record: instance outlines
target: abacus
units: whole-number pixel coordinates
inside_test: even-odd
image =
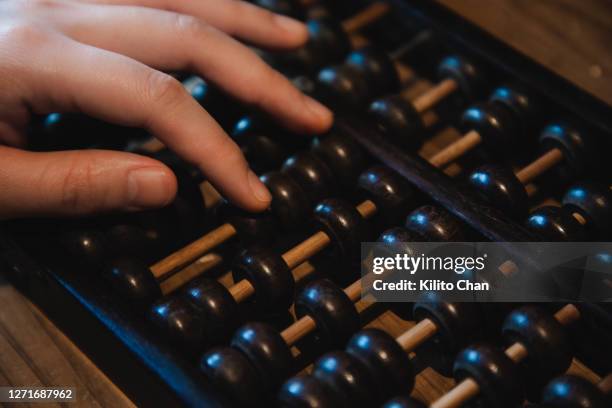
[[[126,393],[141,405],[326,407],[447,408],[465,406],[500,407],[611,407],[612,375],[612,277],[601,277],[601,302],[538,304],[453,302],[433,297],[412,303],[375,304],[363,297],[359,264],[361,242],[459,242],[463,241],[544,242],[610,241],[612,233],[612,182],[606,154],[612,147],[612,108],[551,73],[433,1],[254,1],[258,4],[307,21],[311,38],[304,47],[291,53],[261,55],[303,90],[331,107],[338,116],[331,132],[310,139],[289,134],[260,114],[227,98],[203,79],[177,72],[187,89],[231,134],[274,197],[270,208],[262,214],[245,213],[225,201],[199,173],[140,130],[120,128],[75,115],[48,115],[33,130],[34,148],[82,148],[81,132],[88,132],[87,146],[124,149],[152,156],[171,166],[179,181],[179,195],[168,208],[138,214],[101,216],[83,220],[21,220],[5,223],[0,235],[2,258],[15,284],[46,311]],[[501,278],[511,280],[514,266],[500,265]],[[573,290],[559,284],[562,294]]]

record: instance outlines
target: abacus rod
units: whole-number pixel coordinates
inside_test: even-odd
[[[407,352],[413,350],[425,341],[437,333],[438,328],[432,320],[428,319],[423,319],[414,326],[396,338],[397,343],[401,346],[403,350]]]
[[[345,20],[341,23],[343,30],[348,34],[354,33],[385,16],[390,11],[390,5],[384,1],[380,1],[370,5],[355,15]]]
[[[458,140],[440,151],[428,160],[434,167],[442,167],[453,162],[460,157],[480,144],[482,140],[482,138],[478,132],[474,130],[468,132]]]
[[[198,276],[220,264],[223,260],[221,256],[217,254],[210,253],[200,258],[195,262],[184,269],[165,280],[160,283],[160,288],[162,295],[166,295],[172,292]]]
[[[479,393],[480,389],[479,385],[472,378],[467,378],[460,383],[451,390],[436,401],[431,404],[429,408],[454,408],[459,407],[468,400],[474,397]],[[568,325],[580,318],[580,311],[572,304],[568,304],[555,313],[554,317],[563,325]],[[516,363],[521,361],[528,356],[528,351],[521,342],[516,342],[505,350],[505,354]]]
[[[412,103],[415,110],[421,114],[435,106],[435,105],[455,91],[458,87],[457,81],[451,78],[448,78],[441,81],[437,84],[415,99]]]
[[[607,376],[603,378],[598,382],[597,387],[605,394],[611,394],[612,392],[612,372],[607,375]]]
[[[203,254],[209,251],[213,248],[235,236],[237,232],[235,228],[230,224],[226,223],[203,236],[197,240],[178,250],[150,267],[151,272],[157,279],[161,279],[169,273],[193,261]]]
[[[331,241],[330,237],[323,231],[319,231],[301,243],[284,253],[282,257],[291,270],[292,269],[305,261],[326,247]],[[247,299],[255,293],[255,289],[248,280],[244,279],[234,284],[229,290],[235,300],[239,303]],[[371,200],[365,200],[355,208],[365,219],[369,218],[377,212],[376,206]],[[301,274],[303,278],[308,275]]]
[[[562,150],[555,148],[550,150],[528,165],[515,174],[516,176],[521,183],[526,184],[555,165],[562,161],[564,156]]]

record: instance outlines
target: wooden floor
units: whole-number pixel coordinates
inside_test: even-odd
[[[511,45],[534,58],[608,103],[612,106],[612,46],[612,4],[606,0],[440,0],[466,17],[480,23],[492,33],[506,39]],[[74,406],[129,407],[133,405],[68,339],[33,306],[4,281],[0,279],[0,385],[63,386],[75,386],[78,402]],[[428,368],[417,379],[416,396],[426,401],[434,399],[451,385],[452,381],[439,375]],[[411,324],[403,321],[387,313],[372,323],[373,326],[393,327],[394,335]],[[580,364],[575,364],[571,369],[589,375]]]

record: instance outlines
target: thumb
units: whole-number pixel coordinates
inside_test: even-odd
[[[0,146],[0,155],[3,159],[3,165],[0,169],[0,219],[37,215],[80,215],[112,210],[133,210],[164,206],[174,198],[177,189],[176,180],[171,170],[161,163],[153,159],[129,153],[94,150],[41,153],[29,152],[8,147]]]

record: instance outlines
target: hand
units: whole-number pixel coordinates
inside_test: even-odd
[[[176,80],[161,71],[192,70],[240,100],[269,112],[288,128],[301,132],[322,132],[331,125],[332,115],[325,107],[298,92],[285,78],[262,62],[253,52],[231,37],[235,37],[263,47],[279,49],[298,47],[306,41],[307,31],[302,23],[277,15],[241,1],[225,0],[96,0],[83,1],[53,0],[0,0],[0,135],[2,166],[0,170],[0,218],[45,214],[81,214],[118,209],[140,209],[166,205],[174,198],[177,182],[169,169],[155,160],[128,153],[92,150],[68,152],[36,153],[19,150],[25,144],[24,131],[32,113],[79,111],[110,122],[146,128],[184,159],[198,166],[223,195],[248,210],[257,211],[268,207],[270,195],[258,178],[251,172],[239,149],[209,115],[191,97]]]

